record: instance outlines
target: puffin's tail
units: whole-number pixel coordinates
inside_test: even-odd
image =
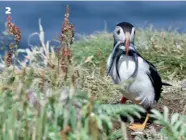
[[[171,84],[164,82],[162,82],[162,85],[165,86],[173,86]]]

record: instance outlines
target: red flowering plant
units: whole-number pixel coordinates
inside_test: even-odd
[[[11,16],[9,14],[7,17],[7,25],[8,31],[10,35],[14,36],[14,39],[16,43],[15,47],[16,46],[14,54],[15,58],[14,56],[14,68],[15,68],[17,56],[17,51],[21,37],[21,33],[20,28],[15,25],[11,20]],[[12,44],[11,45],[10,50],[6,59],[7,65],[8,66],[10,66],[11,62],[11,59],[13,51],[12,51],[14,48]]]
[[[10,49],[7,54],[6,56],[5,54],[5,58],[6,66],[9,67],[12,63],[12,56],[14,52],[13,49],[14,49],[14,45],[12,43],[9,45],[9,49]]]
[[[62,54],[60,62],[61,62],[61,67],[62,71],[65,75],[65,79],[67,78],[68,66],[68,64],[71,64],[72,53],[71,52],[70,47],[73,42],[74,38],[74,27],[71,23],[70,25],[69,16],[70,9],[69,11],[69,7],[67,4],[66,9],[66,11],[63,24],[62,26],[62,30],[61,33],[62,33],[60,37],[61,47]]]

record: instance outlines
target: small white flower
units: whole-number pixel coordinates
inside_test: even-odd
[[[93,117],[95,116],[95,113],[91,112],[90,116]]]

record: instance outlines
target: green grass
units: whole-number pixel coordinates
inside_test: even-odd
[[[154,64],[164,79],[168,80],[172,80],[173,78],[180,79],[178,80],[185,78],[186,76],[186,34],[180,34],[176,32],[160,31],[154,29],[148,28],[146,29],[138,29],[136,33],[135,43],[136,49],[140,52],[142,56]],[[112,49],[113,45],[113,42],[112,33],[101,32],[87,37],[83,37],[80,41],[75,42],[75,44],[73,44],[72,49],[74,55],[75,61],[81,62],[81,61],[86,59],[88,57],[93,55],[94,56],[92,60],[93,60],[94,64],[98,65],[100,60],[98,56],[97,55],[98,52],[101,52],[105,61],[106,61]]]
[[[71,48],[73,56],[73,64],[69,66],[69,71],[67,80],[64,81],[58,65],[58,58],[54,50],[54,47],[47,48],[47,45],[42,46],[46,48],[46,54],[43,54],[41,45],[28,51],[26,55],[30,56],[31,64],[27,67],[14,74],[12,67],[5,67],[3,71],[0,74],[0,140],[40,140],[44,138],[51,140],[64,139],[71,139],[86,140],[91,138],[94,139],[113,139],[117,137],[121,138],[122,134],[117,129],[116,131],[112,129],[112,121],[117,120],[120,113],[126,115],[131,119],[130,115],[135,114],[138,116],[138,111],[142,110],[134,105],[103,105],[103,103],[111,103],[116,101],[120,95],[117,86],[113,84],[111,79],[105,76],[105,67],[107,58],[111,51],[113,46],[112,33],[102,32],[88,36],[82,36],[80,40],[74,42]],[[151,62],[156,65],[164,80],[181,80],[186,78],[186,34],[181,34],[174,32],[152,30],[150,27],[146,29],[137,29],[137,32],[135,42],[137,48],[142,55]],[[72,86],[71,74],[76,71],[76,75],[75,86]],[[48,61],[55,66],[54,68],[48,67],[45,62]],[[89,62],[85,62],[86,58],[92,56],[94,57]],[[180,46],[180,48],[176,48],[176,43]],[[26,53],[25,50],[20,50],[18,51]],[[23,66],[23,62],[19,64]]]

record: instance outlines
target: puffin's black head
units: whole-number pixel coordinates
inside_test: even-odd
[[[134,41],[135,29],[133,25],[127,22],[122,22],[118,24],[117,24],[114,30],[113,34],[114,40],[114,44],[115,44],[120,41],[122,44],[123,42],[126,48],[126,55],[128,55],[129,47],[129,46],[132,42],[133,45]]]

